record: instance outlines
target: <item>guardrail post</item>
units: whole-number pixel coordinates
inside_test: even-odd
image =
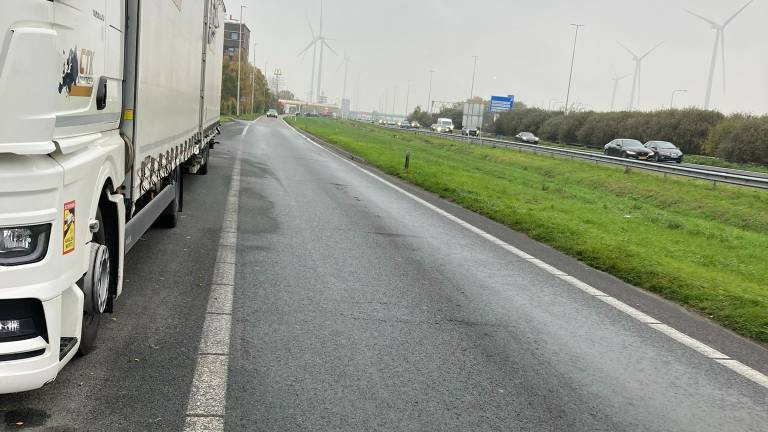
[[[407,170],[409,169],[410,163],[410,151],[407,151],[405,156],[405,160],[404,169]]]

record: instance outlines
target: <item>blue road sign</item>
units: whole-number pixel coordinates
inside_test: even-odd
[[[514,103],[514,96],[506,96],[508,97],[500,96],[492,96],[490,101],[489,110],[491,112],[502,112],[511,110]]]

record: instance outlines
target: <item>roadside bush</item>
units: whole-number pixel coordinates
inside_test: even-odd
[[[706,145],[714,147],[716,156],[730,161],[742,163],[749,162],[768,165],[768,117],[750,117],[736,116],[723,121],[711,133]]]
[[[521,131],[530,131],[548,140],[594,147],[600,147],[615,138],[633,138],[645,142],[652,140],[664,140],[673,142],[687,153],[701,154],[703,144],[713,127],[723,120],[724,116],[720,113],[695,109],[677,110],[667,110],[651,112],[574,112],[563,118],[563,113],[530,108],[510,111],[501,115],[494,125],[494,130],[505,135],[514,135]]]

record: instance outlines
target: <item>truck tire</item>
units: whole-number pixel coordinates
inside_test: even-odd
[[[81,287],[84,293],[83,315],[81,328],[80,343],[78,351],[79,355],[85,355],[91,352],[95,347],[99,326],[109,292],[108,288],[110,280],[109,250],[107,246],[106,231],[100,208],[95,216],[100,228],[93,235],[91,245],[91,252],[88,271],[82,280]]]
[[[198,175],[207,175],[208,173],[208,169],[209,155],[210,151],[209,147],[206,147],[203,153],[203,163],[200,167],[197,172]]]
[[[178,224],[178,214],[180,210],[183,189],[181,181],[181,172],[180,168],[176,168],[173,175],[173,183],[167,186],[175,188],[175,197],[168,205],[161,215],[157,218],[156,225],[161,227],[170,229],[175,228]]]

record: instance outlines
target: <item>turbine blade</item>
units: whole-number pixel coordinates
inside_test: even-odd
[[[313,39],[306,47],[306,48],[299,52],[300,53],[296,56],[301,56],[307,52],[317,41],[317,39]]]
[[[754,0],[751,0],[746,4],[733,15],[727,20],[725,22],[722,26],[723,28],[730,24],[733,20],[745,10]]]
[[[659,48],[660,46],[664,44],[664,41],[662,41],[646,53],[641,57],[640,58],[641,60],[646,58],[648,56],[653,52]]]
[[[721,47],[722,65],[723,87],[723,93],[726,94],[726,86],[727,82],[726,77],[726,64],[725,41],[725,35],[723,30],[721,30]]]
[[[323,39],[322,42],[322,44],[330,50],[334,55],[338,55],[338,54],[326,41],[326,39]]]
[[[305,10],[305,16],[306,20],[311,32],[313,40],[317,38],[316,32],[315,34],[314,28],[309,17],[308,13]]]
[[[624,45],[621,42],[617,41],[618,45],[624,49],[626,51],[635,59],[639,58],[638,57],[636,54]]]
[[[720,27],[720,25],[716,22],[703,16],[693,12],[687,9],[682,9],[689,14],[702,20],[710,24],[714,27]]]

